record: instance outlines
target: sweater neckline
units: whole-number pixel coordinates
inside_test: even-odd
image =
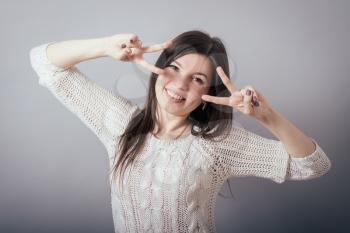
[[[190,140],[193,139],[194,136],[191,133],[186,136],[181,137],[176,139],[168,138],[158,138],[151,133],[148,134],[150,134],[150,138],[154,141],[160,144],[167,145],[175,144],[185,142]]]

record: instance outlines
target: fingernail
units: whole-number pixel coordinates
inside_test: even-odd
[[[121,47],[124,48],[126,47],[126,44],[122,44]]]
[[[246,94],[250,96],[251,95],[251,91],[248,89],[246,92]]]
[[[255,96],[253,96],[253,100],[256,101],[257,101],[257,97]]]
[[[255,102],[254,103],[255,106],[259,106],[259,104],[257,101]]]

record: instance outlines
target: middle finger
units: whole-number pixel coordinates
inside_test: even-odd
[[[230,82],[230,80],[225,73],[221,66],[218,66],[216,70],[223,82],[226,87],[227,87],[231,94],[233,94],[236,90],[236,88],[233,83]]]
[[[144,53],[155,52],[168,48],[172,45],[172,44],[171,40],[165,42],[164,43],[152,45],[153,46],[147,46],[143,47],[143,51]]]

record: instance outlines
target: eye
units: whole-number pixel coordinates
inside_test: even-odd
[[[197,77],[194,76],[193,79],[197,82],[202,85],[204,84],[204,82],[201,78]]]
[[[176,71],[180,69],[176,66],[174,65],[168,65],[168,67],[172,67],[172,69],[176,70]]]

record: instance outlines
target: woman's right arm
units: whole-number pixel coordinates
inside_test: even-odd
[[[106,38],[98,39],[74,40],[59,42],[50,42],[35,47],[30,50],[30,60],[33,68],[39,77],[39,84],[47,88],[54,96],[58,100],[90,128],[105,146],[110,145],[111,140],[117,136],[122,134],[125,129],[128,122],[136,111],[139,109],[137,105],[122,97],[113,95],[111,91],[106,90],[91,80],[74,65],[80,62],[91,59],[106,56],[105,50],[106,46]]]
[[[88,60],[106,56],[105,49],[108,38],[104,37],[100,38],[77,40],[70,40],[52,43],[47,47],[47,57],[52,64],[58,67],[63,68],[68,68],[80,62]]]

